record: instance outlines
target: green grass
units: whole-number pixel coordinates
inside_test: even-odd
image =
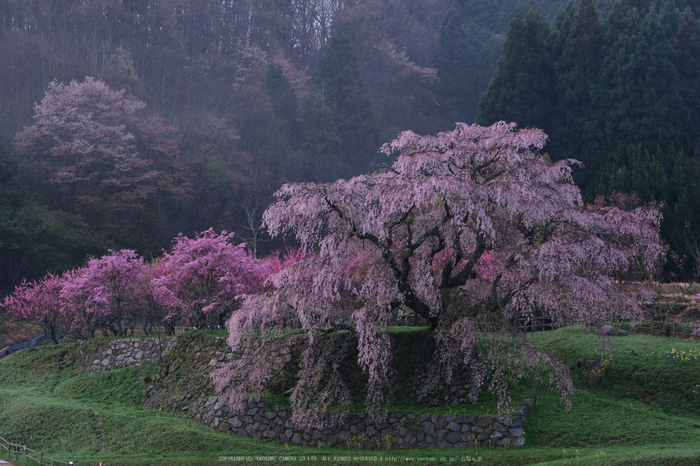
[[[358,461],[339,461],[332,458],[359,455],[380,457],[376,464],[393,464],[411,459],[420,464],[447,464],[481,456],[482,464],[499,465],[547,464],[552,465],[700,465],[700,401],[694,391],[700,380],[700,359],[665,358],[666,352],[700,352],[700,343],[647,336],[612,337],[615,348],[598,386],[588,387],[583,369],[587,360],[601,358],[599,340],[576,326],[533,336],[533,341],[558,355],[571,369],[576,389],[572,397],[573,408],[567,411],[558,394],[539,389],[525,427],[527,446],[522,449],[491,449],[484,445],[478,449],[450,450],[378,451],[297,447],[251,439],[236,438],[175,415],[145,408],[140,405],[140,396],[157,370],[156,365],[94,373],[80,373],[75,370],[66,345],[41,347],[20,352],[0,361],[0,435],[60,459],[90,465],[102,461],[109,465],[165,464],[237,464],[233,461],[220,461],[220,457],[252,457],[254,465],[256,456],[315,456],[318,464],[362,464]],[[482,413],[496,405],[492,395],[483,394],[478,403],[460,412],[461,407],[435,408],[435,413],[470,414],[469,408]],[[514,400],[530,395],[531,381],[515,387]],[[392,407],[392,412],[415,412],[414,406]],[[270,402],[283,402],[273,397]]]
[[[600,355],[602,348],[596,336],[587,334],[578,327],[571,327],[538,335],[532,340],[537,344],[545,347],[556,354],[569,368],[578,387],[585,385],[585,375],[586,361],[596,359],[608,359],[608,363],[603,373],[601,384],[594,389],[595,393],[619,399],[639,402],[662,409],[667,413],[685,416],[691,414],[696,417],[700,417],[700,397],[696,385],[700,384],[700,356],[696,359],[687,355],[700,353],[700,344],[694,341],[642,335],[616,336],[610,338],[615,350],[609,357]],[[674,355],[682,352],[686,356],[682,359],[664,356],[668,354]]]
[[[227,329],[215,329],[211,330],[205,329],[198,329],[196,330],[190,330],[186,333],[197,334],[201,334],[211,336],[219,337],[228,338],[229,334]]]
[[[430,327],[424,327],[402,326],[388,326],[386,330],[390,333],[399,333],[420,332],[425,331],[430,329]]]

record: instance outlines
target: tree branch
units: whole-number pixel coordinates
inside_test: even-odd
[[[486,241],[480,233],[477,237],[477,242],[475,251],[470,256],[468,262],[462,270],[448,281],[447,288],[452,288],[462,286],[466,283],[470,276],[474,267],[486,250]]]

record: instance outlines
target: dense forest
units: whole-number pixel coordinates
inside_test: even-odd
[[[158,257],[178,232],[189,234],[210,228],[231,231],[262,253],[283,245],[270,242],[260,227],[261,214],[272,201],[272,194],[285,182],[328,182],[385,167],[391,162],[376,149],[405,129],[424,134],[453,129],[455,121],[486,124],[501,120],[543,128],[551,139],[545,148],[552,160],[575,158],[586,164],[574,174],[587,200],[614,191],[636,191],[643,201],[664,201],[663,235],[680,255],[685,254],[685,225],[698,226],[697,161],[700,145],[700,34],[694,15],[700,1],[592,0],[534,0],[529,5],[511,0],[7,0],[0,3],[0,199],[0,288],[84,263],[87,254],[99,255],[110,249],[133,248],[146,257]]]

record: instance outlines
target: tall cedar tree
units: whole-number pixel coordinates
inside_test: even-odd
[[[542,17],[531,9],[523,20],[520,13],[512,20],[504,46],[503,53],[487,90],[479,102],[476,122],[481,125],[489,125],[501,120],[516,122],[522,127],[534,126],[547,129],[551,120],[554,102],[553,83],[553,65],[547,49],[546,39],[548,34],[548,26]]]
[[[299,138],[299,108],[297,96],[294,89],[285,75],[282,68],[279,64],[274,63],[269,66],[265,76],[265,89],[270,99],[274,111],[278,118],[282,120],[290,141]]]
[[[604,148],[590,161],[598,167],[614,160],[618,165],[627,165],[627,152],[639,143],[651,148],[658,144],[668,146],[681,137],[681,130],[687,117],[680,91],[680,78],[674,63],[674,51],[666,38],[657,11],[653,8],[642,18],[642,12],[636,8],[625,10],[616,6],[612,11],[603,51],[603,61],[600,74],[602,92],[598,101],[594,102],[599,120],[604,122],[603,132],[598,134],[603,140]]]
[[[300,164],[296,169],[305,174],[302,181],[329,182],[340,177],[349,172],[348,166],[344,163],[341,148],[341,141],[334,120],[333,112],[327,104],[321,91],[316,88],[312,88],[306,97],[303,112],[303,134],[302,151],[303,157]]]
[[[690,158],[696,151],[698,111],[696,106],[698,78],[697,66],[700,48],[692,11],[686,10],[682,18],[672,0],[650,6],[648,2],[617,1],[602,25],[592,1],[583,0],[561,54],[555,63],[558,117],[552,128],[552,141],[549,148],[556,159],[579,158],[586,167],[575,171],[575,177],[587,199],[615,191],[636,191],[644,201],[661,201],[665,203],[662,233],[676,250],[683,251],[685,222],[695,223],[696,213],[700,207],[691,193],[699,187],[695,181],[697,168]]]
[[[561,8],[559,13],[555,18],[550,29],[547,43],[551,59],[556,63],[565,48],[566,40],[570,34],[576,17],[576,9],[572,0],[570,0],[567,4]]]
[[[446,17],[441,28],[438,45],[433,64],[438,71],[439,80],[438,91],[440,96],[445,103],[456,110],[456,114],[459,121],[470,122],[474,120],[479,97],[487,87],[491,73],[497,62],[501,49],[501,44],[496,35],[478,24],[472,19],[465,20],[463,14],[458,10],[451,10]]]
[[[78,229],[68,226],[43,207],[30,198],[20,182],[17,158],[0,141],[0,220],[0,273],[0,291],[20,282],[22,277],[36,279],[42,276],[49,270],[63,270],[81,262],[88,252],[93,252],[94,242],[88,234]]]
[[[379,140],[379,126],[370,100],[360,76],[358,60],[353,50],[349,39],[345,36],[335,36],[331,39],[328,49],[320,59],[315,78],[316,84],[321,88],[326,104],[332,109],[345,162],[355,171],[365,171],[376,152]]]
[[[700,151],[700,125],[696,123],[700,121],[700,28],[690,7],[684,10],[681,22],[675,35],[673,44],[677,57],[681,83],[682,94],[684,105],[690,112],[689,122],[694,122],[687,126],[688,137],[694,143],[689,155],[697,155]]]
[[[592,136],[600,131],[601,123],[594,119],[594,109],[591,102],[592,94],[596,89],[601,62],[601,31],[599,17],[592,0],[582,0],[569,33],[564,42],[564,46],[555,64],[557,102],[558,106],[552,131],[551,152],[558,158],[576,157],[583,162],[587,169],[574,171],[575,178],[580,185],[586,185],[584,177],[593,170],[588,166],[593,154],[601,151],[601,146]]]
[[[322,94],[315,87],[308,90],[304,108],[300,109],[297,94],[280,65],[274,63],[268,67],[264,84],[275,114],[285,131],[288,145],[282,171],[284,179],[302,182],[319,182],[330,181],[348,174],[347,165],[343,164],[337,128],[334,123],[334,114],[325,102]]]
[[[611,14],[601,73],[602,81],[612,84],[604,92],[596,106],[599,121],[605,121],[602,143],[605,155],[601,152],[592,158],[592,164],[600,170],[600,179],[587,191],[598,194],[622,189],[641,193],[642,199],[662,201],[666,204],[662,232],[673,247],[683,253],[686,221],[696,224],[698,203],[692,192],[700,188],[693,175],[694,167],[684,152],[693,146],[688,136],[692,129],[690,109],[685,106],[681,87],[682,81],[676,65],[677,57],[672,45],[673,34],[664,29],[661,19],[668,14],[668,1],[658,13],[653,6],[643,18],[637,8],[624,9],[622,4],[616,4]]]
[[[672,146],[664,147],[657,145],[653,151],[640,143],[628,151],[628,161],[626,165],[608,164],[601,172],[599,180],[593,187],[596,192],[610,192],[614,191],[637,192],[642,200],[660,201],[664,203],[664,220],[661,226],[661,233],[673,247],[683,253],[686,240],[686,221],[695,226],[698,218],[697,214],[700,210],[700,200],[696,194],[700,189],[700,183],[694,163],[683,151]]]

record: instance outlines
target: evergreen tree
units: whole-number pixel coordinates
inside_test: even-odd
[[[684,10],[681,21],[674,39],[674,49],[676,53],[681,82],[682,95],[685,107],[690,115],[685,126],[685,131],[688,141],[688,153],[695,156],[700,155],[700,110],[700,28],[690,7]]]
[[[314,88],[309,93],[305,101],[303,113],[303,138],[301,150],[301,157],[295,171],[299,174],[297,180],[320,182],[331,182],[348,173],[348,168],[342,161],[341,141],[335,124],[332,111],[325,102],[321,91]]]
[[[49,270],[58,271],[73,267],[82,262],[88,252],[97,253],[96,243],[85,231],[67,225],[30,198],[22,187],[18,177],[18,163],[14,155],[0,141],[0,219],[0,255],[1,259],[0,276],[0,290],[7,289],[19,283],[23,278],[36,279],[42,276]]]
[[[683,11],[684,9],[689,7],[692,11],[696,12],[700,11],[700,0],[675,0],[676,7],[677,7],[679,11]]]
[[[682,150],[678,150],[672,145],[664,148],[658,144],[653,152],[642,144],[628,148],[626,167],[612,162],[602,170],[596,189],[599,193],[609,193],[613,191],[637,193],[643,201],[664,202],[664,219],[661,226],[662,235],[680,255],[685,254],[685,224],[697,225],[700,220],[700,200],[696,193],[700,191],[700,177],[697,169]]]
[[[621,0],[621,5],[625,10],[629,10],[636,9],[643,15],[649,10],[651,4],[651,0]]]
[[[596,8],[602,18],[606,17],[611,10],[613,6],[616,2],[616,0],[596,0],[595,3]]]
[[[673,151],[668,158],[671,165],[669,181],[671,192],[667,201],[666,218],[662,225],[662,233],[675,250],[684,256],[689,253],[686,248],[686,225],[690,225],[696,232],[700,224],[700,198],[698,194],[700,190],[700,171],[696,160],[691,159],[682,151]],[[686,264],[692,266],[694,264]]]
[[[681,139],[681,129],[688,117],[680,91],[680,78],[674,62],[674,51],[666,37],[656,10],[652,9],[642,18],[638,9],[634,6],[624,12],[624,17],[618,18],[619,11],[613,10],[615,23],[610,25],[600,74],[603,91],[600,95],[600,100],[594,104],[598,110],[598,120],[604,122],[602,151],[599,156],[607,158],[610,154],[620,165],[627,165],[626,155],[629,146],[640,143],[648,148],[658,144],[665,148]],[[606,162],[601,159],[594,162]]]
[[[328,48],[320,60],[314,81],[321,88],[325,102],[332,110],[345,162],[356,171],[366,171],[379,146],[379,126],[368,95],[359,73],[358,59],[352,49],[350,41],[346,36],[336,35],[331,40]]]
[[[561,8],[559,13],[555,18],[550,29],[547,43],[551,59],[555,62],[559,59],[564,50],[567,38],[570,34],[576,18],[576,9],[573,3],[573,0],[569,0],[566,5]]]
[[[270,99],[275,115],[283,121],[287,131],[290,141],[298,140],[300,130],[298,118],[299,108],[296,92],[285,75],[280,65],[272,63],[268,68],[265,77],[265,89]]]
[[[659,20],[664,33],[666,40],[672,43],[677,32],[680,20],[682,16],[681,11],[683,10],[677,8],[674,0],[660,0],[658,9],[659,13]]]
[[[448,14],[441,28],[437,51],[434,60],[434,66],[438,70],[439,82],[439,87],[438,91],[444,103],[456,110],[458,121],[473,122],[479,97],[487,87],[492,71],[495,67],[502,45],[496,35],[475,23],[473,19],[465,20],[463,14],[458,10],[452,10]]]
[[[547,49],[546,40],[548,33],[548,26],[540,15],[530,8],[525,18],[519,13],[511,22],[501,58],[487,90],[482,96],[479,102],[476,122],[481,125],[488,125],[501,120],[516,122],[521,127],[536,126],[548,129],[553,111],[554,97],[553,88],[554,68]]]
[[[590,164],[594,157],[602,148],[597,142],[596,135],[600,132],[602,123],[594,118],[594,109],[592,105],[593,94],[596,89],[601,63],[601,34],[599,17],[592,0],[582,0],[579,7],[561,53],[555,64],[557,101],[558,109],[551,133],[551,152],[558,159],[575,158],[584,162],[584,169],[575,171],[576,179],[584,191],[588,184],[586,175],[594,173],[595,167]]]

